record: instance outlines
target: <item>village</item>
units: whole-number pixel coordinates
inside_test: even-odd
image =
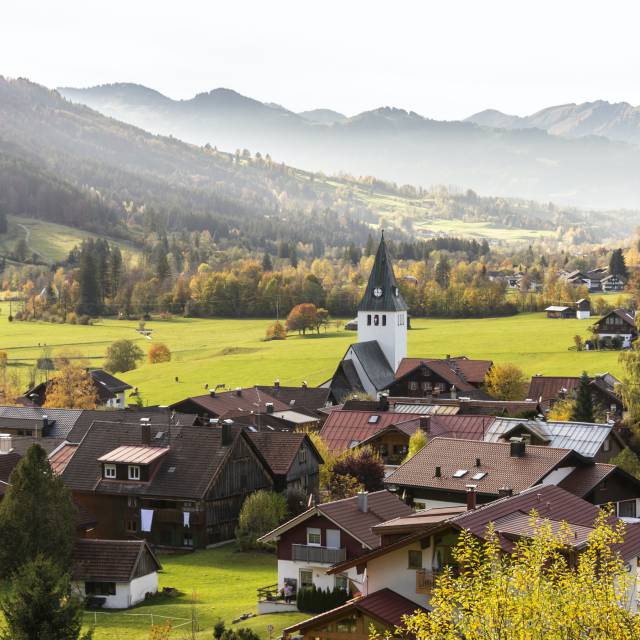
[[[611,519],[625,523],[624,542],[617,548],[631,581],[629,604],[635,612],[640,546],[640,480],[622,460],[636,457],[628,447],[633,436],[622,424],[627,411],[619,380],[607,373],[569,377],[533,376],[523,399],[497,400],[486,393],[486,383],[496,363],[454,353],[445,358],[407,357],[408,309],[395,278],[392,260],[382,235],[354,326],[358,333],[329,380],[317,387],[273,384],[225,390],[211,383],[205,392],[165,406],[136,407],[126,404],[130,386],[103,370],[91,371],[100,406],[94,410],[45,407],[48,381],[25,393],[23,406],[0,406],[0,499],[12,491],[11,475],[35,444],[45,452],[52,471],[70,492],[77,512],[71,567],[72,582],[89,610],[130,610],[158,593],[163,553],[195,554],[236,540],[249,496],[277,494],[287,506],[284,519],[271,512],[272,529],[243,531],[250,548],[271,549],[277,559],[277,580],[255,591],[255,615],[300,612],[310,614],[283,629],[283,636],[335,640],[349,635],[366,640],[372,624],[380,633],[394,631],[406,615],[429,610],[434,589],[447,567],[456,572],[455,548],[464,530],[483,541],[495,530],[501,550],[511,553],[516,541],[533,537],[532,510],[557,528],[564,523],[575,532],[569,552],[580,555],[594,529],[601,508],[611,508]],[[593,341],[629,348],[637,337],[635,317],[628,311],[616,308],[596,321]],[[571,313],[588,321],[589,305],[580,300],[575,307],[548,308],[548,317],[561,319]],[[582,403],[583,419],[554,419],[554,409],[566,402]],[[600,273],[601,286],[620,286]]]

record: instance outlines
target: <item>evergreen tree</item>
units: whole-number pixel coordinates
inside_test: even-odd
[[[166,252],[161,248],[158,254],[156,264],[156,275],[160,283],[162,283],[169,277],[170,273],[170,267],[168,261]]]
[[[84,244],[80,256],[78,277],[79,285],[79,298],[77,312],[81,314],[96,315],[100,309],[100,294],[96,263],[92,254],[92,244]]]
[[[374,240],[371,234],[369,232],[364,251],[364,256],[368,257],[374,254],[375,250],[375,245]]]
[[[611,275],[618,276],[626,280],[628,277],[628,271],[622,249],[618,248],[613,251],[610,258],[609,267],[609,271]]]
[[[54,474],[49,464],[46,452],[38,445],[32,445],[10,475],[8,488],[0,506],[0,575],[7,575],[23,563],[35,560],[40,555],[54,560],[64,567],[68,566],[75,534],[77,513],[68,490],[60,478]]]
[[[448,287],[450,274],[450,265],[448,260],[445,255],[441,255],[436,265],[435,272],[435,278],[439,286],[444,289]]]
[[[265,252],[262,262],[262,270],[265,272],[270,272],[273,270],[273,266],[271,258],[269,254],[270,253]]]
[[[83,601],[72,593],[70,578],[54,560],[39,556],[22,566],[12,580],[12,589],[1,599],[0,609],[5,619],[6,629],[0,632],[0,640],[75,640],[80,638],[83,612]],[[81,637],[87,640],[92,637],[90,631]]]
[[[290,245],[289,255],[290,263],[292,267],[296,268],[298,265],[298,261],[297,252],[295,244]]]
[[[7,233],[8,229],[8,223],[7,219],[6,214],[4,211],[0,210],[0,234],[2,234]]]
[[[112,296],[115,297],[118,293],[122,276],[123,266],[123,260],[121,252],[118,246],[114,246],[111,251],[110,262],[110,287]]]
[[[590,379],[586,372],[583,372],[579,384],[575,403],[573,408],[571,417],[572,421],[583,422],[594,422],[593,402],[590,387]]]

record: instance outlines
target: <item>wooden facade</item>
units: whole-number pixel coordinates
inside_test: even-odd
[[[443,377],[439,375],[425,364],[422,364],[401,378],[392,383],[389,387],[389,396],[394,397],[441,397],[448,398],[452,397],[452,390],[455,396],[455,387]]]

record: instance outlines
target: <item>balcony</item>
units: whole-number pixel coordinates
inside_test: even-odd
[[[314,546],[298,544],[292,544],[292,560],[297,561],[313,563],[330,564],[334,564],[346,560],[346,548],[332,548],[320,546]]]
[[[429,571],[425,569],[416,570],[416,593],[418,594],[431,595],[433,591],[435,582],[439,574],[437,572]]]

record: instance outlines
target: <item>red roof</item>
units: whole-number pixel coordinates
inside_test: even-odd
[[[77,444],[64,444],[50,455],[49,460],[50,465],[53,471],[56,475],[60,475],[64,470],[76,451],[78,446]]]
[[[528,392],[527,397],[545,406],[560,396],[562,392],[570,392],[577,388],[580,381],[580,377],[554,376],[533,376],[531,379]]]
[[[98,462],[139,464],[148,464],[164,455],[169,451],[168,447],[135,446],[123,445],[98,458]]]
[[[404,358],[400,363],[396,372],[396,379],[400,379],[417,368],[424,364],[430,368],[436,373],[461,390],[470,390],[483,383],[486,375],[494,362],[487,360],[472,360],[462,356],[445,359],[423,358]]]

